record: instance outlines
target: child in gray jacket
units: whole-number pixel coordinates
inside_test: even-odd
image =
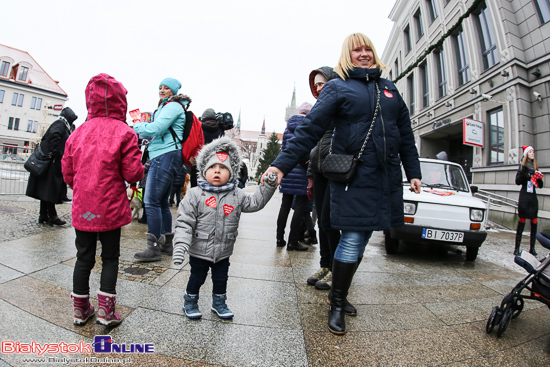
[[[231,319],[234,315],[226,305],[226,294],[229,265],[229,258],[233,252],[240,218],[242,212],[254,212],[263,208],[271,198],[275,190],[277,179],[275,175],[266,185],[260,185],[255,193],[247,194],[236,185],[241,163],[241,155],[237,146],[229,138],[221,137],[204,146],[197,157],[198,185],[189,190],[179,206],[175,228],[173,256],[172,260],[175,265],[182,264],[187,253],[189,253],[190,275],[184,296],[184,314],[191,319],[200,319],[202,315],[198,307],[199,292],[206,279],[208,271],[210,268],[213,285],[213,298],[211,310],[223,319]]]

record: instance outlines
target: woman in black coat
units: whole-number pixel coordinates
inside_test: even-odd
[[[27,196],[40,200],[40,206],[39,223],[47,223],[51,226],[56,225],[64,225],[66,222],[60,219],[57,215],[55,204],[61,204],[67,193],[67,186],[63,179],[61,167],[61,159],[63,156],[66,142],[70,134],[72,123],[77,119],[77,115],[68,106],[61,111],[59,118],[51,124],[42,139],[40,145],[44,155],[52,155],[52,161],[45,176],[38,177],[32,174],[30,175],[26,192]]]
[[[534,147],[530,146],[523,146],[523,160],[517,172],[515,180],[516,184],[521,186],[518,203],[518,213],[519,219],[517,228],[514,255],[519,255],[523,231],[525,227],[526,219],[530,219],[531,223],[530,244],[530,248],[529,252],[535,256],[538,256],[535,250],[538,216],[538,201],[536,192],[536,188],[543,188],[543,176],[538,170],[538,166],[535,157]]]
[[[355,271],[373,232],[404,224],[402,175],[401,164],[414,192],[420,192],[421,182],[420,167],[408,110],[396,87],[391,81],[381,78],[381,68],[386,68],[377,55],[371,40],[363,34],[357,33],[346,37],[338,64],[334,70],[341,77],[328,81],[324,86],[316,103],[301,125],[296,129],[294,139],[290,140],[287,149],[281,152],[264,175],[275,172],[279,180],[294,167],[301,157],[310,151],[333,122],[332,153],[357,156],[364,144],[367,133],[372,125],[372,134],[366,145],[350,185],[330,180],[330,221],[333,228],[341,230],[341,238],[335,253],[332,268],[332,285],[328,322],[329,330],[338,335],[345,334],[345,311],[346,299]]]

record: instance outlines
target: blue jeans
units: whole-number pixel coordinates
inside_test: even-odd
[[[341,234],[340,240],[333,259],[343,263],[356,263],[361,258],[362,258],[367,244],[372,234],[372,231],[345,231],[343,230]]]
[[[145,191],[144,204],[147,216],[148,232],[159,238],[161,234],[172,232],[172,217],[168,201],[169,196],[173,181],[183,164],[183,158],[180,150],[176,150],[171,152],[166,153],[151,160]]]
[[[206,280],[209,268],[211,269],[211,276],[213,285],[212,292],[214,294],[226,294],[227,290],[228,274],[230,263],[228,258],[222,260],[216,263],[191,256],[189,258],[189,263],[191,270],[190,275],[186,289],[187,294],[192,294],[194,295],[199,294],[200,289]]]

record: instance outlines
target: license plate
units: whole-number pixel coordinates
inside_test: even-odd
[[[458,232],[432,229],[428,228],[424,228],[422,234],[422,238],[425,239],[436,240],[440,241],[453,242],[457,242],[462,243],[464,238],[464,232]]]

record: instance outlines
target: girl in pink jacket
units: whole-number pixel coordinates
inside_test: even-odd
[[[141,152],[138,147],[136,133],[125,123],[127,109],[126,90],[122,84],[107,74],[99,74],[90,80],[85,91],[88,114],[86,122],[76,129],[67,141],[62,163],[63,180],[73,189],[72,221],[76,234],[77,259],[74,270],[73,281],[74,324],[83,325],[94,315],[94,310],[89,301],[89,280],[91,271],[95,264],[96,245],[98,237],[102,245],[102,266],[100,288],[98,292],[98,309],[97,323],[105,325],[118,325],[122,320],[115,310],[116,300],[116,287],[120,250],[121,227],[132,222],[131,211],[126,193],[126,182],[135,183],[143,178],[144,169],[141,163]]]

